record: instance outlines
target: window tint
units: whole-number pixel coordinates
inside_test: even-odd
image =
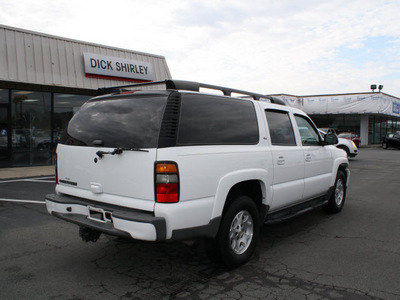
[[[252,102],[248,101],[205,95],[188,94],[183,96],[179,124],[178,141],[178,145],[206,145],[229,144],[257,144],[259,140],[258,126],[254,107]]]
[[[61,134],[66,128],[69,122],[72,117],[79,109],[83,104],[91,98],[91,96],[79,95],[54,93],[54,105],[53,128],[53,135],[56,142],[60,138]]]
[[[164,110],[167,100],[166,96],[156,96],[152,95],[151,97],[139,96],[124,97],[87,102],[81,108],[74,116],[69,123],[67,131],[68,135],[68,140],[75,144],[92,146],[95,140],[97,144],[102,144],[106,147],[117,147],[132,148],[136,147],[145,148],[153,148],[157,146],[161,123]],[[70,143],[63,140],[62,143]]]
[[[265,112],[269,128],[271,139],[271,143],[274,145],[291,146],[295,146],[296,144],[295,138],[291,122],[289,116],[288,112],[276,110],[267,110]]]
[[[295,119],[300,133],[302,144],[303,145],[320,145],[320,138],[316,130],[309,119],[299,115],[295,115]]]

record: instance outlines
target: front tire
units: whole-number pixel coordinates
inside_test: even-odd
[[[216,238],[208,241],[207,248],[207,252],[212,260],[221,263],[229,268],[235,268],[245,263],[250,259],[254,252],[259,238],[259,221],[258,210],[253,200],[247,196],[237,196],[229,205],[223,215],[218,233]]]
[[[388,149],[388,144],[385,142],[384,141],[382,145],[383,149]]]
[[[343,171],[339,170],[336,179],[333,193],[330,197],[329,202],[324,207],[325,210],[331,213],[336,213],[340,212],[343,208],[346,196],[346,179],[345,175]]]

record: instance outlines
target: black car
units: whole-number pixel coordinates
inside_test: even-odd
[[[396,131],[395,133],[391,133],[387,135],[383,138],[382,145],[383,148],[386,149],[390,147],[400,148],[400,131]]]

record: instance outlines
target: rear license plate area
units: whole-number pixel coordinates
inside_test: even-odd
[[[112,223],[112,213],[104,210],[104,209],[93,207],[88,206],[88,219],[99,222],[104,223]]]

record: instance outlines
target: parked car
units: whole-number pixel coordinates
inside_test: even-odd
[[[356,145],[353,141],[346,139],[342,138],[338,138],[338,143],[334,145],[336,146],[336,147],[345,151],[348,157],[356,157],[358,154],[358,149]],[[319,130],[319,131],[323,138],[325,137],[326,133],[324,130],[320,129]]]
[[[339,141],[335,134],[327,134],[323,140],[311,119],[301,110],[288,106],[269,96],[192,82],[168,80],[130,86],[135,90],[126,92],[127,86],[103,90],[105,94],[87,101],[72,118],[57,147],[56,182],[56,193],[45,196],[47,209],[52,215],[78,225],[80,237],[85,241],[96,241],[101,233],[148,241],[167,241],[204,239],[210,258],[229,267],[236,267],[248,261],[254,252],[262,224],[281,221],[320,206],[330,213],[339,213],[344,206],[350,173],[348,160],[345,153],[333,146]],[[137,90],[140,85],[164,84],[167,89],[153,90]],[[201,87],[221,90],[225,96],[199,92]],[[252,99],[233,97],[232,93],[248,94]]]
[[[356,144],[357,148],[359,148],[361,143],[360,136],[357,134],[353,132],[343,132],[338,135],[339,138],[343,138],[346,139],[351,140]]]
[[[331,128],[320,128],[318,129],[326,133],[333,133],[337,135],[339,134],[339,130],[337,128],[333,128],[329,127]]]
[[[400,131],[396,131],[395,133],[391,133],[387,135],[383,138],[382,145],[382,146],[384,149],[388,149],[390,147],[394,147],[400,149]]]

